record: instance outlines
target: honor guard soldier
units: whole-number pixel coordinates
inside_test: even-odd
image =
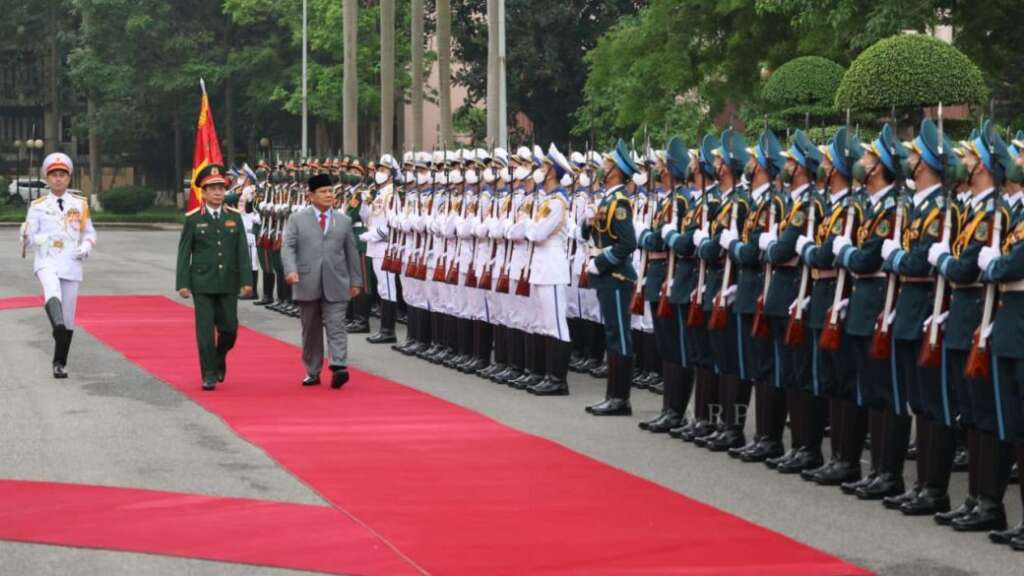
[[[921,124],[918,136],[908,144],[908,154],[903,171],[912,195],[903,205],[902,229],[897,237],[883,241],[882,252],[886,270],[899,276],[900,286],[890,332],[894,341],[896,373],[905,388],[907,401],[915,414],[915,441],[918,453],[915,485],[904,495],[883,499],[884,505],[908,515],[927,515],[950,510],[948,487],[956,446],[956,401],[942,372],[940,342],[931,342],[930,316],[935,310],[937,284],[933,269],[927,258],[929,247],[949,233],[954,208],[949,204],[951,193],[943,188],[943,175],[955,170],[958,163],[952,144],[937,128],[932,119],[925,119]],[[922,346],[934,350],[937,363],[919,362]],[[945,298],[940,293],[939,312]],[[922,326],[930,327],[922,334]]]
[[[362,207],[361,218],[366,224],[367,231],[362,233],[361,238],[366,244],[366,254],[371,260],[377,283],[377,289],[381,302],[381,322],[379,331],[366,339],[371,344],[396,343],[395,326],[397,310],[397,281],[396,274],[383,268],[388,251],[391,246],[392,222],[401,209],[401,197],[396,185],[402,178],[400,167],[390,154],[384,154],[373,175],[375,184],[378,188],[371,203]]]
[[[837,269],[832,243],[834,237],[853,234],[855,211],[853,202],[852,173],[854,163],[861,157],[862,149],[858,140],[845,127],[838,130],[825,150],[819,173],[823,181],[823,215],[812,236],[800,235],[796,247],[803,261],[811,268],[814,281],[807,324],[811,333],[812,389],[818,398],[828,400],[831,426],[831,460],[824,465],[810,460],[794,462],[794,466],[776,468],[783,473],[800,473],[805,480],[832,486],[850,482],[848,489],[852,493],[858,486],[853,484],[861,479],[860,456],[863,449],[863,423],[843,420],[846,414],[857,415],[856,392],[856,377],[852,346],[841,330],[840,320],[846,294],[847,274]],[[813,427],[824,426],[825,414],[815,413],[809,417]],[[855,444],[855,438],[860,438],[859,444],[841,449],[840,440],[845,437]],[[844,426],[856,426],[855,430],[844,436]],[[823,341],[822,334],[828,332],[827,342]],[[823,403],[815,403],[815,408],[824,408]]]
[[[77,296],[83,276],[83,263],[96,243],[96,233],[93,227],[87,198],[67,192],[74,166],[71,159],[63,153],[55,152],[45,158],[40,171],[49,188],[49,193],[33,201],[29,208],[22,229],[21,239],[23,250],[29,247],[35,248],[33,271],[43,288],[44,308],[51,325],[55,346],[52,362],[53,377],[59,379],[67,377],[66,364],[74,331]]]
[[[675,136],[667,143],[665,153],[659,153],[656,169],[660,186],[666,193],[659,201],[651,229],[640,233],[638,244],[648,250],[649,265],[645,279],[644,296],[652,311],[655,338],[662,359],[663,397],[661,413],[653,419],[639,423],[639,428],[655,433],[665,433],[682,425],[691,394],[694,374],[692,368],[693,352],[689,349],[692,336],[685,325],[690,293],[693,289],[696,270],[695,259],[681,259],[664,238],[682,230],[691,228],[693,199],[686,185],[689,178],[690,158],[689,151],[681,138]]]
[[[372,194],[366,182],[366,169],[358,158],[351,158],[348,164],[347,173],[351,190],[345,205],[342,209],[352,222],[357,247],[361,261],[361,266],[367,289],[351,300],[352,320],[346,327],[349,334],[364,333],[370,333],[369,319],[372,296],[372,286],[373,276],[368,273],[373,269],[368,266],[366,260],[367,244],[362,235],[368,230],[360,214],[363,203],[372,201]]]
[[[235,344],[238,329],[237,306],[239,294],[246,296],[252,291],[252,271],[242,218],[238,211],[224,205],[223,201],[227,183],[222,165],[210,164],[196,174],[196,185],[203,190],[203,202],[201,206],[187,213],[178,248],[176,279],[176,288],[182,298],[194,297],[196,330],[201,372],[204,390],[214,390],[218,382],[223,382],[226,375],[226,356]]]
[[[978,258],[982,248],[991,244],[998,217],[1007,213],[1001,203],[998,187],[1002,184],[1005,168],[1006,146],[992,128],[990,121],[964,145],[963,164],[967,172],[971,195],[961,209],[957,236],[951,242],[935,242],[929,249],[928,260],[953,286],[943,340],[947,362],[947,377],[961,399],[959,403],[968,436],[969,467],[968,472],[968,499],[962,506],[949,512],[936,514],[937,523],[951,526],[958,531],[1004,530],[1007,524],[1002,499],[1005,489],[997,462],[1006,461],[998,434],[999,416],[992,392],[994,383],[983,366],[972,365],[973,352],[987,299],[982,283]],[[1006,230],[1005,221],[999,221],[1000,230]]]
[[[770,282],[764,304],[764,313],[769,319],[772,334],[773,358],[770,398],[776,398],[777,390],[785,394],[786,406],[784,411],[772,413],[766,431],[772,455],[764,455],[766,465],[787,474],[820,467],[823,462],[821,447],[824,431],[825,401],[814,394],[812,387],[812,338],[803,330],[805,301],[810,297],[811,270],[805,265],[801,265],[796,247],[798,239],[803,235],[814,236],[817,223],[821,222],[824,204],[815,187],[815,178],[822,159],[821,152],[804,132],[798,129],[795,133],[790,148],[784,153],[786,164],[781,175],[782,185],[788,188],[779,194],[782,220],[773,228],[759,236],[758,241],[767,263],[772,269]],[[789,413],[791,436],[791,449],[781,456],[773,445],[781,419],[784,426],[785,411]],[[757,461],[762,455],[756,450],[741,457],[744,461]]]
[[[999,247],[985,245],[979,255],[979,266],[983,271],[983,281],[992,284],[998,284],[999,300],[990,336],[994,391],[1002,416],[999,436],[1007,444],[1014,447],[1018,469],[1024,469],[1024,375],[1024,350],[1019,335],[1020,326],[1024,325],[1024,255],[1024,223],[1018,210]],[[1011,148],[1012,164],[1007,165],[1005,178],[1009,187],[1019,188],[1024,181],[1024,158],[1019,151],[1024,148],[1024,141],[1019,133]],[[1014,550],[1024,550],[1024,521],[1013,528],[989,533],[989,537],[994,543],[1009,544]],[[1024,484],[1020,492],[1024,500]],[[1002,462],[1005,471],[1009,463]]]
[[[743,342],[739,340],[741,319],[732,306],[737,291],[736,272],[732,258],[722,247],[721,237],[728,229],[736,232],[751,210],[749,194],[740,179],[749,158],[745,141],[739,133],[729,128],[723,132],[719,148],[715,152],[714,164],[721,197],[721,206],[706,233],[700,230],[695,233],[698,254],[707,267],[703,307],[708,316],[708,333],[712,356],[720,384],[719,396],[721,412],[713,415],[712,420],[718,419],[716,430],[709,435],[695,438],[694,443],[713,451],[724,451],[745,445],[744,427],[750,394]]]
[[[605,329],[608,352],[608,376],[605,401],[586,407],[588,413],[599,416],[612,415],[631,415],[630,393],[633,352],[633,344],[630,329],[630,300],[637,275],[632,263],[632,256],[637,247],[632,218],[632,207],[624,191],[624,182],[638,171],[624,142],[620,138],[614,151],[605,157],[604,166],[606,194],[593,213],[587,212],[581,231],[584,238],[593,245],[593,252],[587,268],[589,285],[596,289],[605,321]]]
[[[853,168],[853,178],[865,186],[865,191],[854,200],[855,223],[854,234],[836,236],[831,243],[837,263],[853,277],[843,330],[854,348],[856,377],[854,398],[848,399],[850,411],[843,416],[843,440],[850,448],[848,462],[859,461],[865,430],[862,424],[866,417],[871,424],[871,450],[875,479],[857,488],[856,495],[861,500],[876,500],[904,493],[903,469],[911,427],[911,418],[907,413],[905,381],[895,377],[894,339],[890,337],[889,323],[892,312],[894,283],[882,269],[881,247],[886,239],[892,239],[898,221],[897,210],[898,194],[903,182],[901,162],[907,154],[901,143],[893,138],[891,127],[887,123],[870,145],[862,145],[864,153]]]
[[[782,196],[772,186],[785,164],[779,141],[773,132],[765,130],[752,150],[744,173],[750,187],[750,208],[741,228],[723,230],[718,241],[739,269],[736,298],[732,311],[739,316],[737,339],[742,354],[741,363],[745,378],[740,384],[741,400],[749,400],[751,385],[756,391],[755,437],[746,446],[730,448],[729,455],[738,458],[757,449],[761,453],[753,461],[781,455],[781,438],[785,423],[785,396],[779,387],[768,387],[775,354],[771,344],[768,320],[763,311],[770,274],[767,278],[759,240],[760,235],[775,227],[783,216]],[[744,409],[749,403],[742,403]]]

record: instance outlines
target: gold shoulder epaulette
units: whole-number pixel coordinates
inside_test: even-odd
[[[236,213],[240,214],[241,213],[237,208],[230,206],[225,205],[225,209],[230,212]]]
[[[42,196],[32,201],[34,202],[32,202],[33,205],[42,203],[46,200],[47,196]]]
[[[187,217],[195,214],[201,210],[201,206],[195,208],[190,211],[186,212],[185,216]]]

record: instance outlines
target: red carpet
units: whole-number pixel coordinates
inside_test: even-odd
[[[0,480],[0,535],[0,539],[128,551],[335,573],[362,574],[419,574],[416,570],[367,530],[330,507],[92,486]]]
[[[0,299],[0,310],[16,309],[33,307],[37,306],[42,308],[43,302],[42,296],[24,296],[22,297],[16,297]]]
[[[425,571],[436,574],[669,574],[849,575],[867,572],[782,536],[552,443],[510,428],[469,410],[372,375],[353,371],[353,381],[337,392],[323,386],[304,390],[296,383],[301,371],[298,348],[245,328],[229,361],[228,381],[214,394],[200,392],[191,309],[161,297],[87,297],[79,303],[79,324],[93,335],[223,419],[238,434],[257,445],[337,507],[361,521]]]

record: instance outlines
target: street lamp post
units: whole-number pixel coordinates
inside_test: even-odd
[[[26,143],[19,139],[12,142],[17,151],[17,159],[15,167],[15,185],[16,193],[20,199],[20,183],[22,151]]]

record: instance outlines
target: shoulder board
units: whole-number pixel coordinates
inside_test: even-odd
[[[986,201],[985,206],[985,211],[987,212],[991,212],[995,210],[995,201],[994,199],[990,199]]]
[[[946,198],[941,194],[939,194],[935,199],[935,205],[940,208],[945,208],[946,202]]]
[[[229,206],[225,206],[226,211],[235,213],[240,214],[241,212],[236,208]]]
[[[896,206],[896,200],[894,196],[889,196],[885,201],[883,205],[883,209],[890,209]]]
[[[79,200],[85,201],[86,200],[85,196],[77,194],[71,193],[69,193],[70,196]]]
[[[186,212],[185,216],[191,216],[197,213],[201,210],[201,207],[196,207],[190,211]]]
[[[33,200],[32,204],[34,205],[44,203],[47,197],[48,196],[42,196],[38,198],[34,200]]]

